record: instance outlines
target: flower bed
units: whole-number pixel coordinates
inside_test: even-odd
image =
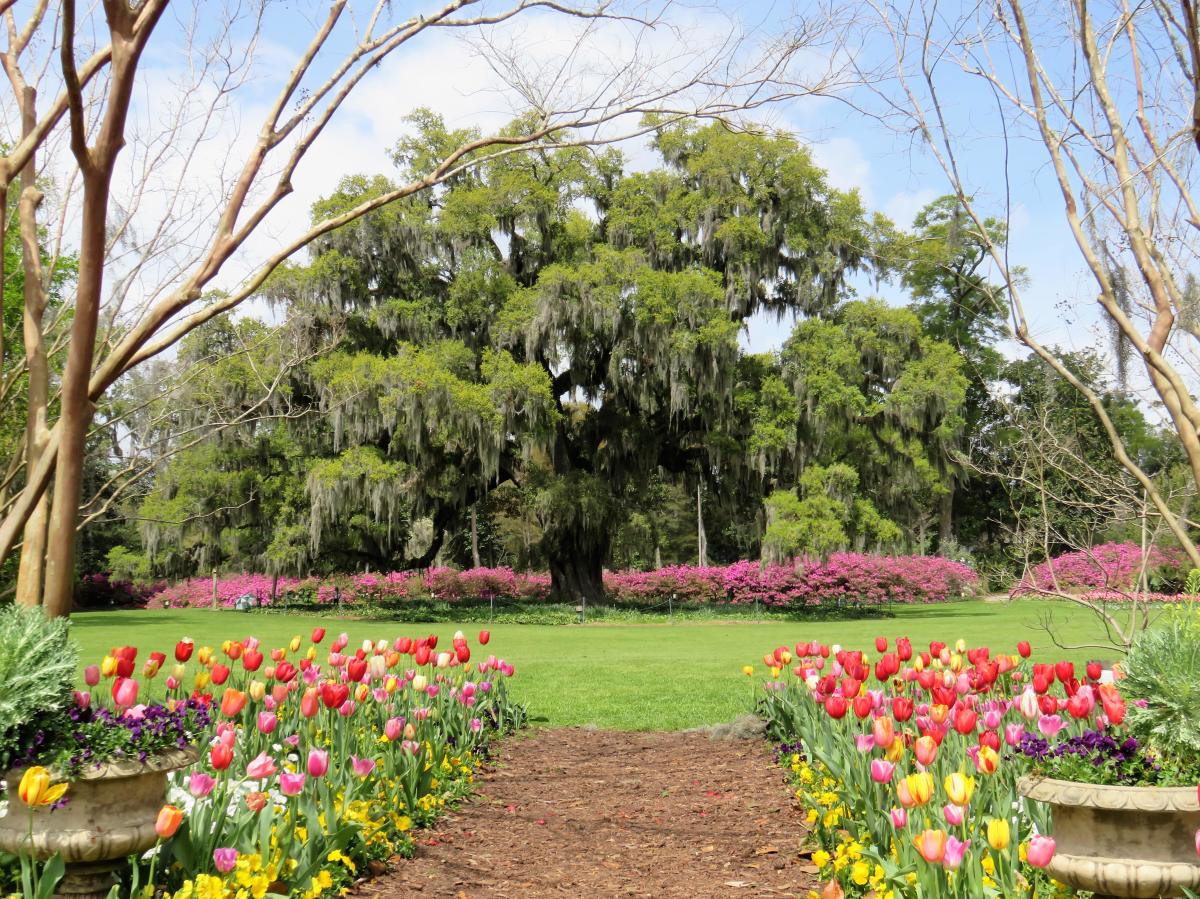
[[[840,603],[861,604],[938,602],[971,594],[978,588],[979,576],[968,565],[938,557],[835,553],[824,561],[799,559],[793,564],[767,565],[745,560],[726,566],[669,566],[650,572],[633,571],[605,572],[605,589],[614,602],[640,606],[664,604],[669,598],[678,603],[786,606],[818,606]],[[550,597],[550,576],[538,573],[519,574],[506,567],[459,570],[439,566],[423,572],[341,575],[320,579],[280,578],[274,586],[276,600],[298,599],[321,604],[371,602],[422,599],[450,602],[497,599],[512,602],[543,602]],[[239,575],[217,580],[217,601],[224,607],[233,607],[240,597],[249,595],[257,606],[272,604],[272,579],[264,575]],[[212,604],[213,587],[210,579],[197,578],[163,589],[150,598],[150,608],[207,607]]]
[[[42,736],[16,754],[26,768],[19,795],[9,784],[9,814],[71,800],[71,785],[50,783],[88,770],[101,760],[144,758],[158,746],[199,745],[203,755],[197,767],[177,774],[157,824],[158,846],[134,862],[128,889],[175,897],[262,896],[270,891],[309,897],[332,895],[361,875],[412,848],[411,831],[469,790],[474,768],[491,735],[520,725],[524,712],[510,701],[507,686],[514,666],[492,655],[478,659],[461,633],[444,649],[434,636],[368,642],[351,649],[344,634],[324,648],[325,631],[318,627],[307,641],[297,636],[284,647],[266,648],[253,638],[225,642],[218,650],[182,639],[173,649],[173,659],[154,651],[140,661],[138,649],[124,646],[85,670],[86,690],[75,693],[56,726],[50,713]],[[0,894],[17,886],[0,866]],[[486,630],[478,635],[481,648],[490,639]]]
[[[1013,595],[1025,595],[1049,591],[1086,592],[1093,591],[1116,596],[1132,591],[1139,581],[1144,562],[1149,585],[1159,591],[1163,586],[1181,588],[1187,572],[1183,552],[1177,547],[1161,548],[1151,547],[1144,557],[1141,547],[1131,543],[1107,543],[1084,550],[1062,554],[1037,566],[1011,590]]]
[[[877,658],[816,643],[777,648],[762,659],[770,672],[758,705],[773,738],[782,741],[780,760],[790,768],[799,800],[805,805],[817,848],[812,859],[836,896],[956,897],[1049,895],[1052,886],[1043,870],[1056,851],[1041,804],[1018,800],[1017,779],[1031,770],[1069,778],[1081,770],[1104,782],[1154,784],[1175,777],[1194,785],[1197,768],[1165,766],[1123,728],[1127,705],[1115,684],[1102,682],[1101,665],[1092,662],[1078,677],[1073,663],[1029,664],[1030,645],[1021,642],[1017,653],[994,655],[987,649],[932,642],[927,651],[915,651],[910,641],[877,639]]]

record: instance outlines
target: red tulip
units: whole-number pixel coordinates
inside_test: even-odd
[[[961,734],[973,733],[977,725],[978,715],[974,710],[964,706],[960,706],[954,713],[952,723],[955,730]]]
[[[115,657],[116,667],[116,676],[119,678],[128,678],[132,676],[134,669],[134,662],[132,658],[119,657]]]
[[[213,665],[211,672],[211,682],[215,685],[221,685],[225,683],[230,674],[230,669],[222,664],[218,663]]]
[[[436,634],[430,634],[426,639],[426,644],[431,650],[436,649],[438,638]]]
[[[326,634],[325,628],[321,627],[315,627],[311,634],[311,642],[314,644],[318,644],[322,642]]]
[[[852,703],[854,712],[857,717],[861,719],[865,719],[871,714],[873,703],[871,696],[865,693],[855,697]]]
[[[322,701],[327,708],[340,708],[346,701],[349,697],[349,689],[348,685],[331,683],[326,682],[321,687],[321,695]]]
[[[836,719],[840,719],[844,717],[848,710],[848,702],[844,697],[833,695],[827,698],[825,702],[825,708],[830,717]]]
[[[1031,644],[1027,641],[1020,641],[1017,645],[1018,654],[1023,658],[1029,658],[1031,654]]]
[[[1100,679],[1102,672],[1102,667],[1100,663],[1096,661],[1090,661],[1086,667],[1086,676],[1093,681],[1097,681]]]
[[[425,665],[429,662],[431,651],[427,644],[422,643],[418,647],[414,655],[414,661],[419,666]]]
[[[913,702],[910,698],[902,696],[897,696],[892,701],[892,713],[896,721],[901,722],[907,722],[912,716],[914,708]]]
[[[861,681],[852,677],[844,677],[841,682],[842,695],[849,699],[856,697],[859,693],[861,689]]]
[[[487,645],[490,640],[490,631],[486,630],[481,630],[479,634],[478,641],[480,645]]]
[[[242,654],[242,660],[244,669],[249,672],[257,671],[262,664],[264,658],[262,652],[256,649],[246,648]]]
[[[456,648],[456,656],[459,662],[464,664],[470,661],[470,651],[468,646],[464,643]]]
[[[1060,681],[1065,682],[1074,679],[1074,664],[1068,661],[1059,661],[1054,666],[1056,675]]]
[[[896,645],[898,658],[902,661],[908,661],[912,658],[913,652],[910,640],[906,637],[902,637],[897,640]]]
[[[1046,715],[1051,715],[1056,713],[1058,709],[1058,703],[1055,697],[1047,695],[1039,696],[1038,702],[1041,712]]]
[[[219,771],[227,769],[231,765],[233,758],[233,752],[231,748],[223,743],[216,743],[210,750],[210,762],[213,768]]]
[[[982,746],[987,746],[998,751],[1000,748],[1000,735],[995,731],[991,731],[985,730],[978,735],[978,743]]]
[[[285,684],[294,679],[297,673],[296,667],[289,662],[285,660],[279,663],[275,669],[275,678],[280,682]]]
[[[357,682],[361,682],[366,673],[367,669],[367,664],[364,659],[354,658],[346,665],[347,676],[350,681]]]
[[[408,654],[413,647],[413,641],[407,637],[402,637],[398,639],[397,648],[401,654]]]

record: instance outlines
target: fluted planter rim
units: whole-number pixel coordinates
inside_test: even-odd
[[[1026,774],[1018,779],[1018,791],[1028,798],[1064,806],[1087,807],[1111,810],[1133,810],[1151,812],[1167,812],[1172,811],[1193,812],[1200,811],[1200,800],[1195,786],[1168,787],[1097,784],[1051,778],[1042,775]]]

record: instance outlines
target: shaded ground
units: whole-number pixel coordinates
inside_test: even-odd
[[[497,759],[478,780],[476,797],[419,837],[416,858],[398,863],[392,872],[358,887],[361,896],[497,899],[575,896],[626,897],[779,897],[801,895],[813,884],[806,860],[798,857],[804,835],[802,819],[764,740],[714,740],[701,733],[619,732],[573,728],[539,730],[502,742]]]

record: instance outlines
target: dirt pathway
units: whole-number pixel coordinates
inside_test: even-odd
[[[767,745],[761,740],[712,740],[704,734],[618,732],[578,729],[537,730],[503,742],[494,762],[478,780],[476,797],[419,837],[416,859],[399,862],[391,872],[360,887],[360,895],[394,897],[451,897],[455,899],[505,899],[573,896],[624,897],[801,897],[813,883],[797,855],[803,840],[803,825],[779,769],[773,765]]]

